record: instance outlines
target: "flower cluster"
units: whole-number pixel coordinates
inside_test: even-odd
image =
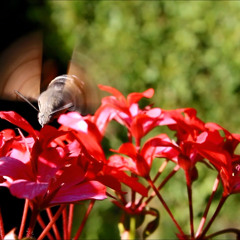
[[[71,238],[71,224],[66,225],[66,221],[72,218],[74,204],[84,200],[90,200],[89,208],[74,238],[78,239],[95,201],[109,198],[115,205],[123,210],[123,214],[120,220],[119,228],[122,239],[135,239],[135,229],[142,224],[146,215],[151,215],[155,218],[147,224],[142,234],[145,239],[156,230],[159,224],[159,210],[147,206],[154,197],[159,200],[178,230],[176,236],[180,239],[205,239],[231,231],[240,237],[240,231],[236,229],[225,229],[207,236],[208,231],[218,214],[227,198],[232,194],[240,192],[240,156],[234,152],[240,141],[240,135],[231,133],[222,127],[214,123],[206,123],[197,117],[196,110],[191,108],[168,110],[147,106],[141,109],[138,102],[143,98],[151,98],[155,92],[152,88],[140,93],[131,93],[126,98],[117,90],[111,87],[100,85],[101,90],[109,92],[111,95],[103,98],[100,106],[94,115],[83,116],[76,112],[71,112],[61,115],[58,120],[60,125],[58,129],[48,125],[44,126],[40,131],[34,130],[30,124],[15,112],[0,112],[0,117],[10,122],[18,127],[17,131],[6,129],[0,132],[0,186],[8,187],[12,195],[26,200],[22,223],[18,235],[18,240],[24,236],[27,209],[31,209],[32,215],[28,226],[27,237],[32,236],[37,221],[43,228],[43,232],[37,239],[42,239],[47,235],[49,239],[54,239],[49,231],[52,227],[56,238],[62,238],[56,228],[55,222],[59,216],[63,214],[63,238],[67,239]],[[181,168],[184,172],[188,196],[190,232],[186,233],[175,217],[160,191],[169,179],[171,179]],[[208,202],[197,231],[194,228],[194,217],[192,197],[192,183],[198,179],[197,163],[203,163],[207,167],[215,169],[218,174],[212,194]],[[112,154],[107,158],[103,149],[102,141],[112,120],[126,128],[128,140],[120,145],[118,149],[110,149]],[[223,188],[222,195],[217,208],[207,224],[206,219],[214,195],[221,182]],[[175,166],[160,184],[155,184],[169,162]],[[43,222],[39,213],[46,210],[51,218],[47,226]],[[165,133],[161,131],[161,126],[166,126],[175,133],[175,137],[171,138]],[[155,159],[163,164],[153,177],[153,163]],[[148,133],[156,127],[160,133],[153,137],[149,137]],[[54,217],[51,212],[51,206],[60,206]],[[0,238],[4,239],[4,229],[0,223]],[[129,223],[135,220],[135,224]]]

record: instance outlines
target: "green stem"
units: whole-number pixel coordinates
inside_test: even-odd
[[[136,218],[133,216],[131,216],[130,219],[130,229],[129,236],[129,240],[134,240],[135,239],[136,231]]]

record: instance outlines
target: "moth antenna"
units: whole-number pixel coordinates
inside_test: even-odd
[[[69,104],[66,104],[60,108],[59,108],[56,110],[52,112],[51,111],[51,115],[63,110],[69,109],[69,108],[73,107],[73,104],[71,103],[67,103]]]
[[[15,89],[15,94],[16,94],[22,99],[35,109],[35,110],[39,112],[39,110],[25,97],[19,92],[16,90]]]

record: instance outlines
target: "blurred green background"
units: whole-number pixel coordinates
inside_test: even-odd
[[[98,83],[107,84],[117,88],[125,94],[137,91],[143,91],[151,87],[155,89],[155,95],[151,100],[146,102],[165,109],[192,107],[196,108],[201,119],[206,122],[215,122],[223,126],[232,132],[240,132],[240,99],[240,3],[236,1],[93,1],[39,1],[24,1],[25,9],[24,16],[27,22],[34,28],[42,28],[45,34],[44,47],[45,55],[49,58],[57,59],[61,66],[65,66],[74,48],[78,51],[79,57],[93,79]],[[120,213],[108,200],[97,204],[83,234],[83,239],[118,239],[117,221]],[[184,175],[181,171],[171,180],[163,191],[163,195],[181,224],[187,226],[188,220],[187,198],[184,182]],[[200,180],[194,183],[195,216],[199,220],[208,196],[211,190],[216,173],[199,164]],[[223,227],[239,227],[240,219],[237,207],[240,199],[237,195],[229,198],[212,230],[219,230]],[[174,239],[176,230],[158,202],[154,200],[153,205],[160,209],[161,219],[159,229],[148,239]],[[20,3],[13,1],[10,8],[21,14],[18,9]],[[230,239],[233,235],[226,235],[224,239]],[[154,165],[159,166],[160,159]]]
[[[133,91],[142,91],[152,86],[156,92],[153,101],[156,106],[169,109],[184,107],[195,107],[204,121],[214,121],[225,126],[232,131],[239,131],[239,117],[240,75],[240,17],[239,13],[240,3],[236,2],[188,1],[175,2],[171,1],[158,1],[154,2],[136,1],[47,1],[42,9],[33,4],[28,11],[29,18],[40,23],[47,33],[47,44],[51,50],[58,49],[58,57],[65,58],[69,56],[65,53],[72,51],[73,46],[77,45],[80,52],[90,59],[88,64],[96,70],[91,72],[99,83],[107,83],[121,90],[126,94]]]

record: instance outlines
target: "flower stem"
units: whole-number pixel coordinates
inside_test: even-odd
[[[209,221],[207,225],[200,236],[196,239],[203,239],[203,238],[211,226],[215,219],[219,213],[228,196],[222,196],[216,210],[215,211],[213,215]]]
[[[69,207],[68,223],[67,232],[67,239],[70,239],[71,238],[72,224],[73,222],[74,208],[75,205],[74,204],[70,204]]]
[[[215,180],[213,187],[211,196],[210,197],[206,207],[202,218],[199,225],[198,229],[196,233],[196,238],[200,235],[201,231],[202,231],[207,218],[207,215],[211,205],[213,199],[219,185],[220,180],[219,178],[219,174]]]
[[[42,229],[45,229],[46,227],[46,226],[41,216],[40,217],[40,213],[37,218],[37,220]],[[47,234],[48,239],[50,240],[54,240],[54,238],[50,233],[49,231]]]
[[[80,236],[81,234],[86,222],[91,211],[94,205],[95,201],[96,200],[91,200],[91,201],[86,212],[81,224],[74,238],[72,239],[77,240]]]
[[[237,239],[239,239],[240,235],[240,230],[238,229],[233,228],[230,228],[226,229],[216,232],[205,237],[206,240],[209,239],[211,239],[216,236],[227,233],[235,233],[237,236],[236,240]]]
[[[60,234],[57,227],[55,223],[54,223],[52,227],[53,229],[54,234],[56,239],[61,239]],[[50,208],[48,208],[46,209],[47,213],[48,216],[50,221],[52,220],[53,216]]]
[[[156,194],[162,204],[169,215],[176,226],[181,234],[181,235],[185,235],[182,230],[180,226],[174,217],[172,213],[164,200],[161,195],[158,191],[158,190],[155,186],[150,178],[149,177],[148,181],[150,185]]]
[[[67,214],[67,209],[65,208],[62,213],[63,228],[63,235],[64,239],[69,239],[68,233],[68,229]]]
[[[5,235],[4,228],[3,220],[1,211],[1,207],[0,210],[0,240],[2,240],[3,239]]]
[[[158,172],[157,173],[153,180],[153,183],[155,183],[155,182],[159,177],[162,173],[165,168],[166,168],[168,161],[166,158],[165,160],[161,165]]]
[[[187,171],[186,173],[185,176],[186,174],[187,189],[189,206],[189,210],[190,224],[191,239],[195,238],[194,237],[194,229],[193,216],[193,212],[192,195],[192,186],[190,176]]]
[[[29,226],[27,232],[27,236],[25,237],[30,238],[32,234],[37,221],[37,217],[39,213],[39,210],[36,208],[37,207],[33,205],[31,218],[30,221]]]
[[[48,224],[44,230],[38,238],[37,240],[42,240],[46,235],[51,228],[52,226],[56,221],[62,213],[62,212],[66,206],[65,204],[64,204],[60,206],[58,210],[54,216]]]
[[[29,206],[29,201],[27,198],[25,201],[23,213],[22,217],[21,224],[18,236],[18,239],[22,239],[25,226],[26,222],[27,214]]]
[[[174,168],[166,177],[161,183],[158,187],[158,189],[157,187],[158,191],[169,181],[171,177],[173,177],[176,172],[180,169],[179,165],[176,165]],[[145,206],[152,200],[155,195],[156,197],[156,193],[154,191],[143,204],[143,206]],[[142,202],[144,197],[141,197],[141,198],[138,203],[137,206],[141,206],[140,205]],[[148,189],[150,188],[149,186]]]

